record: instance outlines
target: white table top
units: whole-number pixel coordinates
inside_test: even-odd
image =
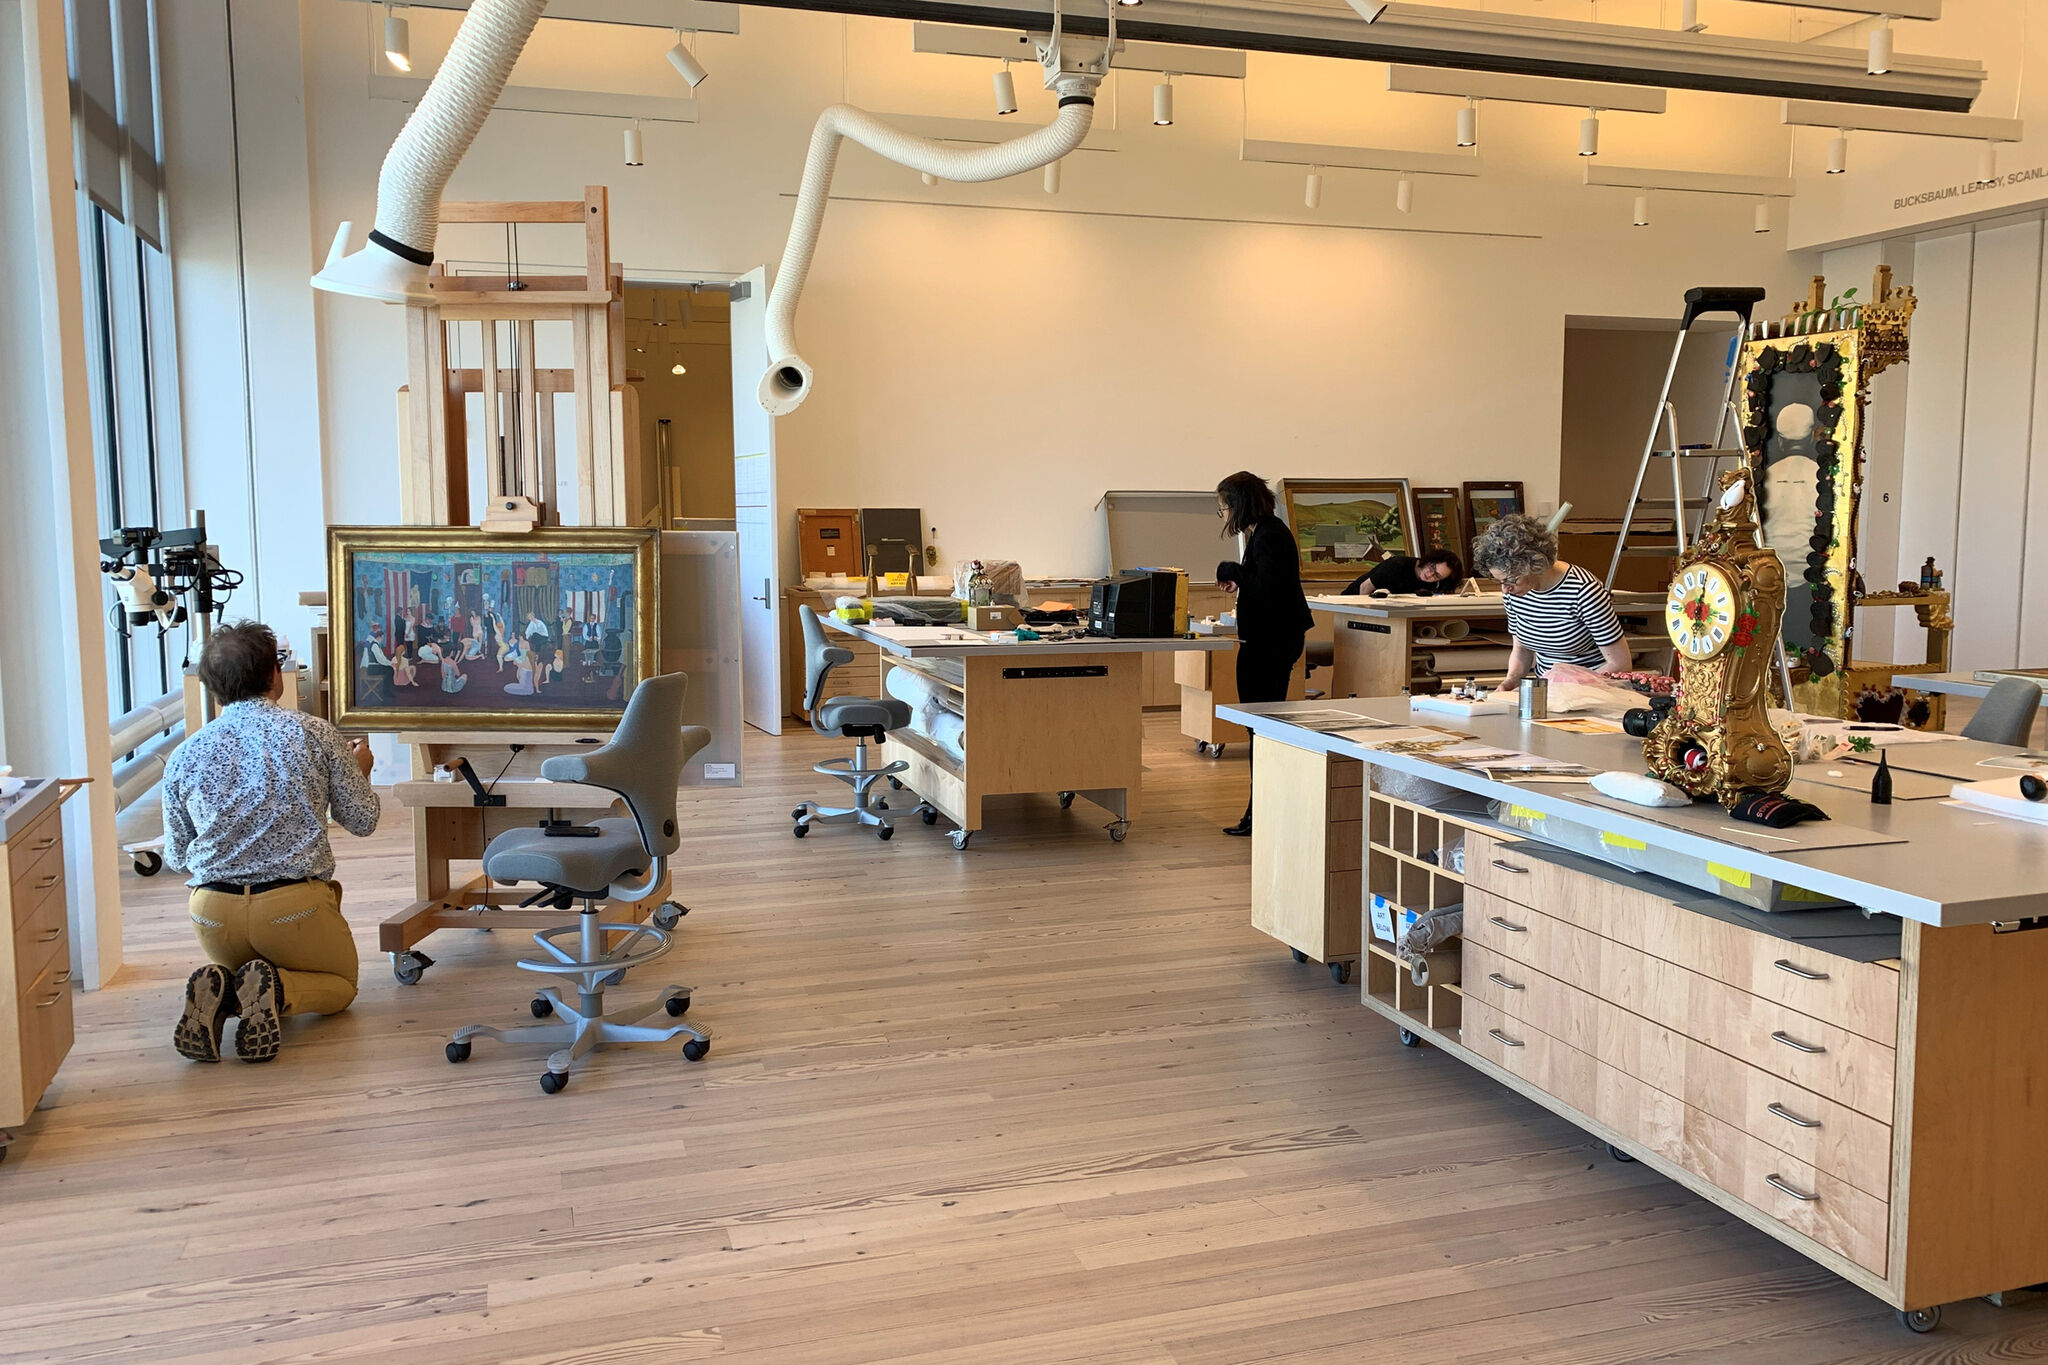
[[[1795,780],[1788,792],[1856,825],[1907,840],[1902,843],[1775,853],[1727,843],[1579,799],[1591,789],[1576,783],[1502,782],[1412,757],[1375,751],[1346,738],[1286,723],[1289,710],[1349,710],[1385,721],[1439,725],[1476,734],[1480,742],[1607,770],[1643,771],[1641,742],[1624,735],[1579,735],[1499,715],[1464,720],[1428,712],[1411,713],[1405,697],[1218,706],[1217,716],[1294,747],[1353,758],[1724,864],[1931,925],[1950,926],[2048,915],[2048,829],[1928,799],[1877,806],[1843,788]],[[1957,743],[1894,749],[1893,760],[1906,767],[1924,750],[1961,748]],[[1977,780],[2000,775],[1996,770],[1976,770]],[[1981,746],[1984,752],[2015,752],[1998,746]]]
[[[1971,673],[1953,672],[1936,674],[1899,673],[1890,678],[1893,687],[1976,698],[1980,699],[1988,695],[1994,684],[1976,681]],[[2048,708],[2048,687],[2044,687],[2040,704],[2044,708]]]
[[[1355,616],[1379,619],[1409,618],[1428,619],[1451,619],[1475,616],[1504,616],[1503,594],[1498,593],[1481,593],[1470,595],[1392,595],[1382,598],[1367,597],[1308,596],[1310,611],[1327,612],[1337,616]],[[1661,608],[1666,596],[1661,593],[1618,591],[1612,594],[1617,609],[1631,613]]]
[[[903,639],[883,624],[850,624],[828,614],[818,617],[828,627],[872,643],[893,656],[912,659],[955,658],[990,656],[1035,658],[1075,655],[1193,651],[1214,652],[1235,647],[1236,637],[1181,637],[1112,639],[1094,637],[1059,641],[1019,641],[1009,638],[990,643],[986,634],[949,626],[962,638],[950,641]]]

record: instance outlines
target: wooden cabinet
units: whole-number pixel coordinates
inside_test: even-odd
[[[1360,951],[1364,809],[1363,763],[1260,739],[1254,741],[1255,772],[1252,865],[1252,925],[1318,963],[1354,963]],[[1348,968],[1340,968],[1340,979],[1348,979]]]
[[[0,1131],[22,1125],[54,1078],[73,1041],[72,982],[66,910],[65,854],[60,804],[74,786],[45,780],[30,784],[0,815],[0,898],[7,909],[0,922],[11,928],[0,944],[0,1054]]]
[[[1181,734],[1197,742],[1198,753],[1211,748],[1219,757],[1225,744],[1247,742],[1250,733],[1239,725],[1215,718],[1216,707],[1234,705],[1240,700],[1236,683],[1236,651],[1182,651],[1157,657],[1173,660],[1173,678],[1177,686]],[[1288,700],[1302,700],[1307,690],[1305,659],[1297,662],[1289,681]]]

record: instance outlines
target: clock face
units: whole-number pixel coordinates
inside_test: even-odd
[[[1714,565],[1701,563],[1686,567],[1671,585],[1666,604],[1667,633],[1683,657],[1695,660],[1713,659],[1732,641],[1738,611],[1737,590],[1727,573]]]

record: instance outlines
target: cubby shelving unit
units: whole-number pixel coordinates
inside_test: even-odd
[[[1371,897],[1376,894],[1392,903],[1397,921],[1404,909],[1420,913],[1465,901],[1465,877],[1425,855],[1442,858],[1447,840],[1474,830],[1498,833],[1496,828],[1478,820],[1370,791],[1367,796],[1367,893],[1361,908],[1361,939],[1365,946],[1362,997],[1417,1024],[1455,1036],[1461,1017],[1463,989],[1454,983],[1417,986],[1389,944],[1373,936],[1371,924]],[[1453,939],[1445,948],[1461,948],[1461,940]],[[1403,1041],[1414,1037],[1404,1026]]]

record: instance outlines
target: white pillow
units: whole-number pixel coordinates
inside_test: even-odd
[[[1596,791],[1616,799],[1647,807],[1682,807],[1691,804],[1691,798],[1685,793],[1649,775],[1619,771],[1601,772],[1589,781]]]

